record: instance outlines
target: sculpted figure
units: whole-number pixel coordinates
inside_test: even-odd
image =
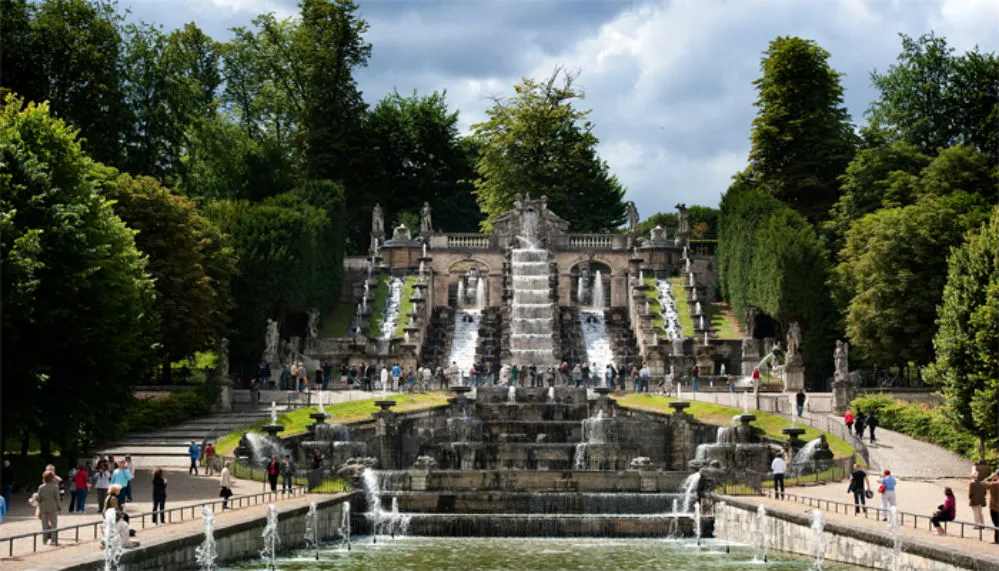
[[[384,226],[384,220],[382,208],[376,203],[372,212],[372,236],[381,237],[385,235]]]
[[[638,229],[639,222],[639,218],[638,214],[637,209],[633,201],[628,201],[627,206],[629,226],[629,232],[636,233]]]
[[[420,221],[421,227],[420,231],[421,235],[431,234],[432,232],[431,208],[429,202],[425,202],[421,210],[421,217]]]

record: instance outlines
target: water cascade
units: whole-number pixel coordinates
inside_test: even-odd
[[[485,308],[485,280],[481,278],[477,281],[476,291],[475,308],[480,311]]]
[[[474,364],[482,314],[480,311],[468,310],[457,310],[455,314],[455,324],[450,354],[447,361],[447,365],[453,362],[457,363],[460,373],[465,374]]]
[[[700,484],[701,475],[699,472],[695,472],[686,478],[682,485],[683,502],[682,507],[682,513],[689,513],[696,497],[698,485]]]
[[[812,513],[811,531],[812,535],[811,548],[815,561],[813,567],[814,571],[821,571],[823,564],[826,549],[824,531],[824,513],[819,509],[815,509]]]
[[[123,552],[122,539],[118,532],[116,512],[114,509],[108,509],[104,515],[104,524],[103,528],[104,536],[104,557],[105,561],[104,568],[105,571],[117,571],[120,567],[120,560]]]
[[[789,467],[789,473],[799,475],[812,472],[819,472],[824,469],[833,456],[824,437],[825,436],[821,436],[810,441],[794,454]]]
[[[696,545],[700,547],[702,534],[701,515],[701,509],[700,502],[695,502],[693,512],[694,510],[694,529],[696,540]]]
[[[520,239],[527,247],[511,250],[511,267],[513,298],[511,305],[510,340],[512,363],[518,365],[547,364],[554,362],[554,346],[552,336],[555,320],[555,306],[552,301],[549,280],[549,251],[535,247],[535,230],[537,223],[537,212],[528,211],[524,213],[525,236]]]
[[[339,530],[340,535],[344,538],[348,551],[351,551],[351,533],[350,510],[350,503],[345,501],[342,505],[342,510],[341,524]]]
[[[759,504],[754,520],[754,535],[756,539],[754,546],[754,552],[753,561],[757,563],[767,563],[767,545],[766,538],[768,518],[765,506]]]
[[[512,405],[516,403],[516,385],[511,385],[508,389],[508,393],[507,402]]]
[[[585,279],[584,275],[580,274],[577,280],[577,303],[582,306],[585,302],[586,286]]]
[[[272,504],[268,504],[268,508],[266,524],[262,534],[263,542],[264,546],[260,553],[261,558],[268,564],[268,568],[275,569],[275,561],[277,546],[280,540],[278,533],[278,515],[276,507]]]
[[[387,340],[391,338],[395,331],[398,324],[402,300],[402,294],[404,283],[402,278],[394,277],[389,282],[389,291],[384,308],[380,325],[380,339]]]
[[[885,554],[883,568],[887,571],[902,571],[901,563],[902,545],[901,523],[896,506],[891,506],[887,515],[889,533],[892,539],[892,547],[890,551]]]
[[[576,445],[574,464],[574,470],[592,470],[611,469],[608,464],[613,462],[616,423],[614,418],[604,416],[603,409],[599,409],[596,416],[582,420],[582,441]]]
[[[682,330],[679,319],[679,315],[676,306],[676,302],[671,290],[671,285],[668,280],[662,279],[657,281],[658,300],[660,308],[659,312],[664,321],[662,327],[666,334],[666,338],[671,341],[682,339]]]
[[[195,552],[197,565],[201,571],[213,571],[216,567],[216,560],[217,556],[216,543],[214,536],[214,514],[210,506],[203,506],[204,539],[201,544],[197,547]]]
[[[549,386],[547,393],[546,402],[550,404],[554,404],[555,402],[555,390],[553,386],[551,386],[550,388]]]
[[[309,510],[306,515],[305,522],[306,526],[304,534],[304,541],[307,549],[313,549],[315,552],[315,559],[319,561],[319,548],[320,546],[318,532],[317,509],[317,504],[313,502],[309,505]]]
[[[597,370],[590,373],[598,372],[602,375],[607,365],[613,361],[613,353],[607,332],[605,316],[603,310],[580,310],[579,317],[582,334],[588,360],[596,363]]]
[[[595,278],[592,295],[591,307],[595,310],[602,311],[605,306],[605,302],[603,281],[601,271],[597,270],[595,273]]]
[[[465,286],[464,279],[460,279],[458,283],[457,296],[458,306],[461,307],[465,305],[467,300],[466,301]]]
[[[676,539],[679,535],[679,500],[675,498],[672,501],[672,514],[673,516],[670,522],[670,526],[668,534],[668,539]]]

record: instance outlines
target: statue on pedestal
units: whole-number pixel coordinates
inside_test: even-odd
[[[278,348],[280,336],[278,326],[278,322],[268,317],[265,332],[265,349],[261,360],[270,364],[274,364],[278,362]]]
[[[372,212],[372,229],[371,233],[373,237],[379,238],[384,237],[385,233],[384,226],[384,218],[382,209],[379,204],[376,203]]]
[[[219,341],[217,363],[218,377],[221,382],[226,383],[229,381],[229,341],[227,338],[223,338]]]
[[[425,202],[420,213],[420,235],[428,235],[433,232],[431,214],[431,209],[429,202]]]
[[[628,201],[626,205],[627,209],[629,225],[629,233],[637,233],[638,229],[639,221],[639,216],[634,201]]]
[[[849,373],[848,358],[848,354],[849,346],[847,342],[841,340],[837,340],[834,355],[835,368],[834,379],[836,381],[846,381]]]
[[[307,335],[309,339],[315,339],[318,335],[319,310],[315,308],[311,308],[308,312],[308,316]]]
[[[800,352],[801,334],[800,324],[796,321],[792,321],[789,326],[787,336],[787,349],[785,362],[788,364],[798,364],[801,360]]]
[[[678,214],[678,224],[675,242],[676,245],[686,245],[688,240],[690,231],[689,224],[687,217],[687,206],[683,203],[678,203],[675,207]]]

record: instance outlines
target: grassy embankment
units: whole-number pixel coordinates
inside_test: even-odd
[[[386,304],[389,291],[388,280],[387,276],[382,275],[377,277],[377,284],[375,288],[375,294],[370,309],[368,337],[379,337],[382,315],[382,313]]]
[[[412,311],[413,305],[411,299],[414,293],[414,287],[417,281],[418,277],[414,275],[405,277],[401,295],[400,311],[393,337],[402,337],[406,334],[404,330],[408,325],[408,319],[407,315]]]
[[[368,399],[332,404],[325,407],[325,411],[331,415],[328,422],[337,423],[355,422],[370,419],[379,408],[374,404],[376,397]],[[398,404],[392,409],[398,413],[438,406],[446,404],[449,393],[439,392],[421,394],[411,394],[397,395],[392,397]],[[279,415],[277,423],[285,426],[284,430],[277,435],[282,436],[290,436],[306,432],[306,427],[313,422],[308,415],[317,411],[317,407],[309,407]],[[219,439],[216,448],[220,455],[230,455],[237,445],[243,432],[252,431],[260,431],[262,426],[271,422],[267,419],[244,427],[228,434]]]

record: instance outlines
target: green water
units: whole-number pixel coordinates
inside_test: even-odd
[[[693,541],[670,541],[658,539],[624,539],[541,538],[537,539],[505,538],[450,538],[404,537],[371,543],[369,538],[354,542],[349,553],[343,545],[328,545],[320,550],[320,561],[315,561],[315,552],[295,551],[277,559],[277,570],[392,571],[647,571],[678,570],[742,571],[772,569],[787,571],[805,571],[812,568],[813,561],[804,558],[768,555],[768,563],[753,562],[752,547],[732,545],[728,554],[724,543],[705,541],[699,549]],[[234,569],[267,569],[266,563],[258,560],[227,568]],[[845,571],[847,567],[825,564],[824,571]]]

